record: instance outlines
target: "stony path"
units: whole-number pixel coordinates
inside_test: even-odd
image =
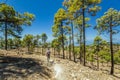
[[[56,80],[119,80],[119,79],[107,74],[103,73],[100,71],[96,71],[91,69],[87,67],[85,67],[79,64],[80,63],[75,63],[71,61],[59,59],[56,59],[55,61],[55,65],[53,67],[54,71],[57,71],[55,76],[56,78]]]
[[[43,56],[32,54],[34,55],[23,54],[25,55],[19,55],[14,52],[9,51],[7,55],[6,54],[4,55],[5,52],[4,51],[0,51],[0,80],[50,80],[48,79],[52,80],[52,77],[53,73],[49,67],[47,66],[45,61],[46,61],[45,57]]]
[[[5,64],[6,67],[1,68],[1,70],[4,70],[3,72],[8,75],[8,76],[4,79],[1,78],[0,80],[119,80],[119,78],[114,77],[110,75],[106,74],[101,71],[96,71],[91,69],[87,67],[85,67],[81,65],[78,63],[74,63],[73,61],[65,60],[58,58],[54,58],[50,59],[55,61],[53,62],[48,65],[47,63],[46,56],[38,55],[35,54],[31,55],[19,55],[19,58],[18,55],[14,53],[12,56],[12,54],[8,55],[10,54],[7,55],[12,57],[12,59],[16,58],[15,59],[16,62],[14,62],[8,63],[7,67]],[[5,72],[6,70],[8,71],[9,71],[9,75],[8,72]],[[0,62],[3,64],[5,63]],[[12,72],[14,71],[15,73]],[[1,51],[0,53],[2,53]],[[12,53],[11,51],[10,53]],[[23,76],[25,77],[22,77]]]

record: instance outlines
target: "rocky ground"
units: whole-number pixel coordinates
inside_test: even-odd
[[[61,71],[57,78],[59,79],[57,80],[119,80],[119,78],[111,76],[111,75],[101,72],[103,71],[98,71],[88,68],[90,67],[85,67],[81,65],[78,63],[76,63],[66,60],[57,59],[56,63],[57,65],[55,66],[60,66],[61,67]]]
[[[16,51],[9,51],[5,52],[4,50],[0,50],[0,80],[119,80],[119,77],[115,77],[103,72],[104,71],[97,71],[90,68],[89,67],[85,67],[81,65],[78,63],[74,63],[73,61],[65,60],[58,58],[56,58],[52,57],[50,62],[48,65],[46,58],[46,56],[43,56],[38,53],[39,54],[20,54],[18,55]]]
[[[33,54],[32,55],[24,54],[23,55],[21,54],[18,55],[16,52],[17,51],[7,51],[7,52],[3,50],[0,50],[0,80],[48,80],[52,78],[52,74],[53,74],[52,70],[46,65],[46,62],[43,62],[46,60],[44,56],[41,56]]]

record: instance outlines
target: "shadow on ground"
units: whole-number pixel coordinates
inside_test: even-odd
[[[13,77],[17,78],[20,77],[24,78],[30,75],[34,74],[38,74],[43,77],[47,78],[51,77],[50,71],[51,72],[48,68],[42,65],[42,62],[31,58],[22,58],[16,57],[4,56],[0,56],[0,78],[1,78],[0,80],[2,79],[3,80],[9,77]]]

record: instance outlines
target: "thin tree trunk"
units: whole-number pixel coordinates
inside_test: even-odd
[[[111,70],[110,74],[113,75],[114,73],[114,61],[113,48],[112,35],[112,16],[111,16],[110,29],[110,47],[111,59]]]
[[[97,68],[99,71],[99,50],[100,52],[99,47],[99,41],[98,43],[98,47],[97,58]]]
[[[82,48],[82,31],[83,31],[81,26],[79,24],[79,30],[80,28],[79,32],[80,30],[80,63],[82,63],[82,51],[83,53]]]
[[[83,10],[82,8],[83,13],[82,11],[83,17],[83,47],[84,59],[84,67],[86,64],[86,47],[85,49],[86,45],[85,34],[85,12],[84,5],[85,1],[83,0]]]
[[[68,43],[67,50],[67,57],[69,61],[69,45]],[[69,40],[68,41],[69,43]]]
[[[64,41],[63,28],[63,22],[61,22],[61,27],[62,39],[62,49],[63,55],[63,59],[65,59],[64,46]]]
[[[69,58],[71,61],[71,36],[69,36]]]
[[[68,59],[68,57],[67,54],[68,56],[67,51],[67,46],[66,44],[66,48],[65,55],[66,59]]]
[[[72,33],[72,46],[74,59],[74,62],[76,62],[76,56],[74,52],[74,35],[73,24],[71,20]]]
[[[80,62],[82,65],[82,44],[80,44]]]

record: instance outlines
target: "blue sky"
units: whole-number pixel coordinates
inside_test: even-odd
[[[62,4],[63,0],[8,0],[7,3],[8,4],[13,6],[17,11],[22,13],[25,12],[29,12],[35,14],[36,18],[32,25],[33,26],[28,27],[24,27],[24,31],[23,31],[22,35],[28,34],[32,34],[34,35],[38,34],[45,33],[48,35],[48,41],[51,41],[53,39],[52,34],[52,27],[53,23],[54,15],[57,11],[58,9],[62,7]],[[101,11],[98,12],[97,16],[93,17],[91,17],[91,21],[89,23],[93,26],[95,26],[96,22],[96,19],[103,15],[106,10],[107,12],[108,8],[112,8],[111,7],[116,9],[119,10],[120,10],[120,0],[102,0],[102,3],[99,5],[102,7]],[[93,41],[94,37],[98,34],[97,33],[94,29],[93,31],[93,27],[92,27],[88,29],[86,29],[86,34],[87,38],[86,38],[88,43],[92,41]],[[107,36],[102,36],[106,39],[109,39],[105,37]]]

